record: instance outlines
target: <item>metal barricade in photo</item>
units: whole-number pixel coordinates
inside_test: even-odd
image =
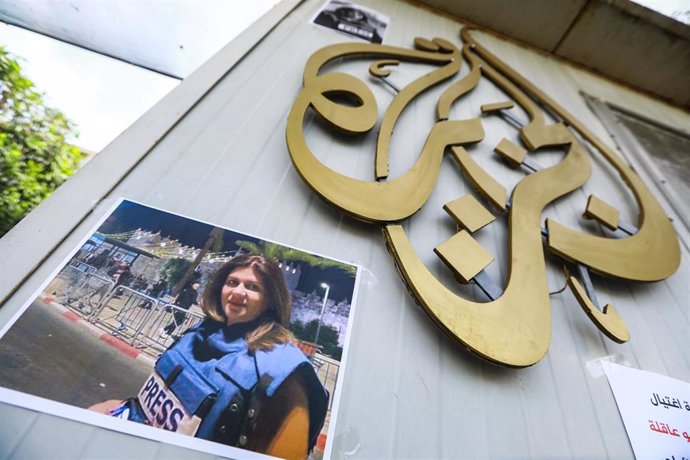
[[[67,265],[61,269],[59,273],[49,283],[44,290],[44,293],[59,299],[63,298],[80,280],[84,273],[82,270],[79,270],[71,265]]]
[[[88,318],[94,313],[103,299],[111,290],[114,284],[108,275],[85,263],[79,262],[65,266],[45,290],[46,293],[55,297],[58,302],[74,310]]]
[[[330,411],[332,407],[334,392],[340,369],[340,362],[332,358],[323,355],[317,352],[312,359],[312,365],[316,372],[319,379],[326,388],[331,396],[329,399],[329,405],[328,410]]]
[[[150,355],[155,356],[169,347],[174,340],[192,325],[203,319],[203,315],[189,311],[145,294],[128,287],[117,286],[105,298],[91,317],[91,321],[133,346]]]
[[[147,338],[150,340],[149,344],[158,351],[162,351],[166,349],[189,328],[203,319],[204,315],[182,308],[170,303],[161,306],[157,316],[151,321],[146,333]]]
[[[91,321],[110,331],[114,335],[118,335],[126,341],[135,346],[142,331],[148,323],[149,317],[155,314],[159,303],[158,299],[149,296],[141,292],[125,286],[115,286],[108,294],[99,305],[97,309],[92,316]]]

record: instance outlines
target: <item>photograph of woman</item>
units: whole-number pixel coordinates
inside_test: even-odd
[[[284,275],[276,262],[259,255],[239,255],[229,260],[213,273],[204,290],[201,303],[206,318],[182,334],[157,360],[152,375],[143,383],[139,394],[126,400],[112,400],[94,405],[90,409],[98,412],[229,445],[284,458],[307,458],[325,421],[329,395],[319,380],[309,360],[294,343],[294,335],[288,330],[292,306]]]
[[[121,198],[25,304],[12,323],[0,334],[0,400],[132,435],[232,458],[251,459],[269,455],[282,458],[318,460],[329,457],[336,434],[341,389],[354,315],[359,269],[356,265]],[[127,271],[128,281],[86,263],[102,253],[118,272]]]

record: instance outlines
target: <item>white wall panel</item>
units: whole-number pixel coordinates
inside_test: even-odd
[[[285,142],[285,124],[290,105],[300,90],[303,66],[310,54],[325,45],[349,40],[345,37],[307,24],[321,1],[309,0],[292,12],[175,125],[89,215],[70,216],[74,230],[0,309],[0,325],[5,323],[120,195],[180,214],[360,264],[365,270],[360,288],[333,454],[335,458],[629,458],[633,455],[610,390],[597,361],[604,358],[690,382],[690,349],[686,343],[690,327],[690,266],[686,252],[679,271],[666,281],[646,285],[596,280],[600,300],[615,303],[633,335],[630,344],[618,345],[603,337],[585,316],[568,290],[552,297],[553,337],[548,356],[530,369],[514,370],[489,364],[464,351],[442,333],[410,297],[396,273],[379,228],[356,221],[327,206],[306,187],[291,166]],[[0,408],[0,458],[206,458],[210,456],[116,433],[2,404]],[[597,95],[680,128],[690,126],[689,115],[619,86],[491,36],[478,33],[479,41],[557,100],[612,146],[604,128],[587,106],[579,91]],[[445,202],[471,192],[457,167],[446,158],[438,183],[427,205],[404,225],[424,261],[450,284],[451,278],[430,250],[452,235],[453,227],[440,208]],[[327,165],[356,177],[372,178],[375,134],[355,139],[329,135],[314,119],[305,124],[309,145]],[[459,24],[397,0],[362,2],[393,18],[384,42],[409,47],[415,36],[431,37],[439,35],[459,45]],[[433,105],[441,90],[432,90],[400,118],[391,147],[392,174],[402,174],[418,153],[433,123]],[[504,184],[515,184],[523,175],[497,163],[491,150],[503,136],[516,139],[514,130],[498,119],[484,118],[487,138],[469,151]],[[595,160],[595,173],[587,191],[596,189],[631,218],[637,215],[628,194],[604,164]],[[488,270],[497,279],[506,279],[506,223],[496,222],[494,232],[479,232],[476,237],[497,259]],[[459,101],[450,112],[455,120],[479,116],[479,105],[507,98],[486,80],[478,89]],[[576,226],[587,195],[579,191],[545,210],[545,215]],[[67,203],[54,199],[42,212],[46,223],[61,213]],[[550,290],[561,288],[564,281],[560,266],[549,263]],[[382,104],[392,97],[384,87],[370,84]],[[31,241],[14,234],[13,244],[31,252]],[[412,76],[400,67],[390,79],[404,83]],[[558,161],[557,155],[547,153],[535,159],[548,165]],[[363,72],[367,65],[343,64],[354,72]],[[12,263],[2,260],[3,273]],[[94,175],[107,175],[108,171],[90,171]],[[472,296],[472,287],[461,290]],[[212,64],[222,64],[220,55]]]

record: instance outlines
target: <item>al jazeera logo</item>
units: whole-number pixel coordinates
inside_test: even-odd
[[[680,262],[680,247],[674,230],[665,212],[636,173],[588,129],[542,91],[476,42],[468,29],[461,30],[461,48],[444,39],[414,39],[414,49],[382,45],[350,43],[327,46],[315,52],[305,64],[302,89],[290,109],[285,136],[292,162],[305,183],[327,203],[358,219],[382,226],[385,242],[408,289],[437,325],[456,341],[483,358],[509,367],[530,367],[544,357],[551,340],[551,315],[545,251],[559,260],[566,270],[567,284],[587,316],[610,339],[621,344],[631,339],[626,325],[613,305],[598,306],[590,274],[632,281],[660,281],[674,273]],[[449,289],[435,277],[418,256],[401,224],[425,205],[438,178],[445,152],[449,152],[478,196],[467,194],[444,204],[443,209],[457,224],[458,232],[433,250],[460,283],[476,283],[484,299],[470,300]],[[313,111],[332,130],[357,136],[365,135],[378,124],[378,105],[372,91],[364,81],[333,66],[354,58],[371,60],[368,73],[390,87],[395,95],[383,114],[377,137],[373,181],[360,180],[337,172],[320,161],[306,143],[304,119]],[[610,229],[605,237],[573,229],[552,219],[542,220],[542,213],[549,204],[583,187],[591,177],[593,154],[608,162],[635,198],[640,218],[635,224],[622,220],[619,211],[594,194],[582,204],[584,216]],[[403,112],[418,95],[434,86],[443,88],[435,107],[435,122],[414,164],[401,175],[387,181],[389,148],[394,127]],[[526,173],[510,191],[477,162],[464,146],[482,141],[485,136],[481,117],[499,116],[518,132],[519,144],[504,138],[493,149],[509,164]],[[507,219],[508,273],[505,283],[498,284],[484,270],[495,259],[472,235],[498,218]],[[487,102],[474,119],[450,119],[451,106],[477,87],[482,79],[488,79],[509,98]],[[391,72],[408,63],[421,63],[432,69],[400,89],[391,80]],[[557,149],[563,156],[554,166],[541,167],[532,154],[543,148]],[[512,111],[516,103],[530,119],[522,121]],[[468,65],[470,70],[459,77],[461,65]]]

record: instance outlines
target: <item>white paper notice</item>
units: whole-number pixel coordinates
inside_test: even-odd
[[[690,460],[690,384],[665,376],[606,362],[604,368],[635,455],[638,460],[656,459],[665,460]]]

